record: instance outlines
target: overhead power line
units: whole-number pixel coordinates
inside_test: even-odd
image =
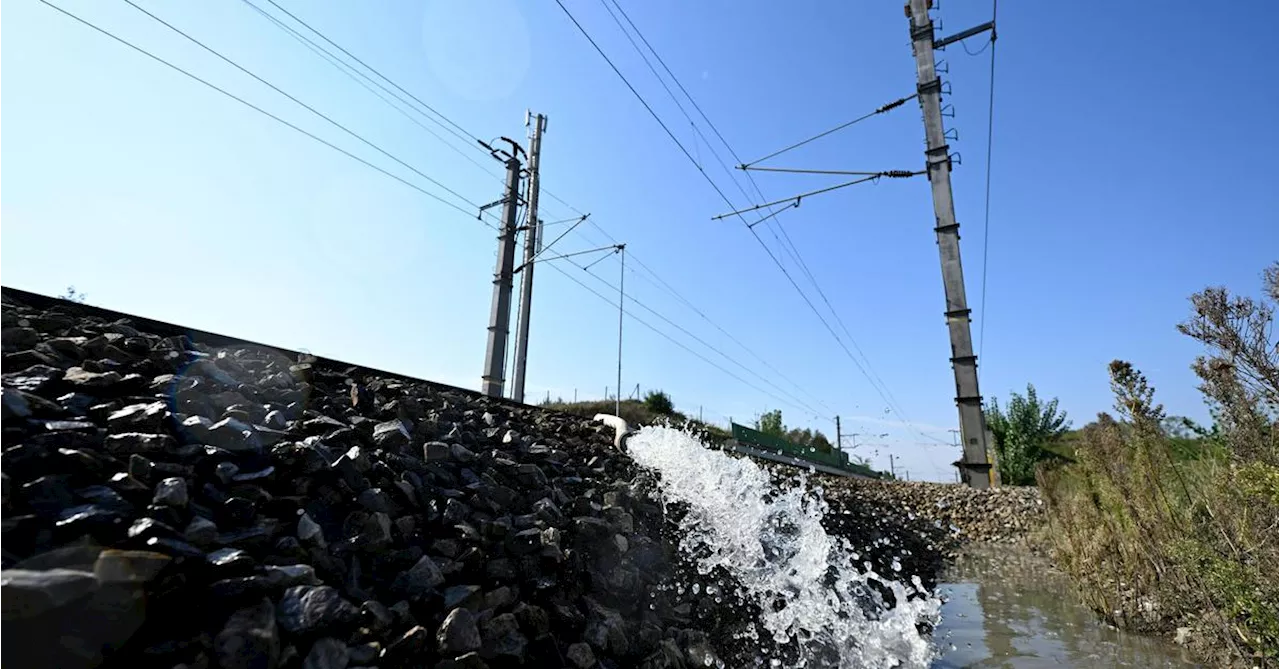
[[[427,110],[438,117],[446,124],[456,130],[455,136],[465,140],[478,141],[480,138],[471,133],[419,98],[393,81],[349,51],[327,37],[327,36],[281,6],[274,0],[266,0],[274,7],[296,22],[315,34],[363,67],[367,69]]]
[[[779,225],[767,226],[775,240],[800,268],[857,352],[866,363],[871,376],[868,380],[873,386],[878,383],[884,390],[890,404],[905,423],[909,423],[891,391],[875,371],[869,359],[861,349],[849,329],[833,306],[792,240],[785,226]],[[742,164],[742,160],[727,140],[670,68],[621,6],[616,0],[612,0],[613,4],[685,96],[690,102],[737,163]],[[797,203],[772,212],[747,227],[751,228],[769,219],[775,219],[784,211],[799,205]],[[917,96],[913,95],[884,105],[871,114],[884,113]],[[767,199],[754,177],[748,172],[747,180],[761,200]],[[742,188],[731,174],[730,178],[748,201],[753,200]],[[719,161],[719,155],[713,150],[713,154]],[[756,239],[764,246],[763,240]],[[804,296],[796,285],[797,290]],[[782,273],[787,274],[784,268]]]
[[[853,354],[846,345],[809,298],[773,252],[758,234],[754,227],[744,219],[740,213],[738,217],[748,229],[759,244],[774,263],[783,273],[789,282],[819,319],[846,355],[853,362],[855,366],[867,379],[877,393],[889,406],[893,411],[906,426],[911,424],[905,417],[895,401],[891,401],[887,395],[887,386],[882,389],[883,381],[878,384]],[[709,176],[698,162],[675,136],[650,105],[612,61],[586,29],[582,25],[573,15],[564,4],[561,0],[557,0],[557,4],[598,53],[633,94],[641,103],[649,113],[664,130],[668,136],[678,147],[685,156],[695,167],[703,177],[729,207],[735,206],[724,193],[722,189]],[[807,271],[807,267],[801,259],[798,263],[809,277],[816,287],[834,316],[839,320],[838,314],[832,309],[829,301],[813,279],[811,273]],[[848,328],[841,323],[847,336],[849,336]],[[726,145],[732,153],[732,148],[725,142]],[[890,103],[891,105],[896,106],[901,103]],[[755,185],[757,192],[759,192],[759,186]],[[869,358],[866,365],[870,365]],[[912,98],[908,97],[903,102]],[[687,90],[685,95],[688,96]],[[878,375],[874,378],[878,379]]]
[[[857,184],[878,181],[881,177],[898,178],[906,178],[923,174],[923,170],[914,172],[903,170],[894,170],[875,173],[865,177],[807,192],[724,214],[713,216],[711,220],[719,220],[726,217],[754,211],[764,208],[794,201],[797,207],[803,198],[825,193]],[[748,227],[754,227],[754,223]],[[766,219],[761,219],[758,223]]]
[[[272,0],[268,0],[270,4],[294,21],[316,35],[339,52],[354,61],[392,87],[394,91],[371,77],[367,74],[344,62],[340,56],[329,49],[285,24],[249,0],[241,0],[257,13],[270,21],[272,25],[285,32],[308,47],[311,51],[348,77],[357,76],[375,86],[427,119],[443,127],[456,137],[465,140],[477,140],[476,135],[452,120],[436,109],[419,98],[310,24]],[[712,321],[641,260],[633,254],[629,254],[634,262],[650,274],[652,278],[633,272],[638,276],[670,292],[679,300],[758,360],[770,370],[782,376],[775,368],[726,330]],[[545,225],[573,222],[572,226],[550,243],[543,247],[544,252],[552,247],[569,232],[574,230],[588,217],[571,205],[544,188],[544,193],[581,215],[576,218],[570,218]],[[400,113],[405,114],[404,110],[386,98],[362,83],[363,87]],[[415,124],[424,129],[458,153],[462,153],[458,148],[415,120]],[[587,221],[594,227],[612,241],[617,242],[593,221]],[[807,394],[802,386],[784,377],[790,383]],[[696,101],[690,100],[696,108]],[[467,146],[475,146],[469,141]],[[728,171],[722,160],[722,165]],[[817,401],[822,402],[816,398],[811,398]],[[829,414],[831,409],[827,407]]]
[[[982,359],[985,340],[986,308],[986,298],[991,188],[991,167],[994,109],[994,82],[996,50],[996,34],[995,23],[998,0],[993,0],[993,18],[989,44],[991,52],[990,57],[988,128],[986,155],[984,210],[984,225],[981,282],[979,328],[979,359]]]
[[[123,0],[130,6],[215,56],[309,111],[354,138],[454,196],[478,209],[480,205],[469,200],[460,194],[374,143],[330,117],[292,95],[199,40],[137,4],[132,0]]]
[[[629,264],[627,270],[633,275],[663,290],[696,314],[776,376],[789,384],[815,404],[824,408],[827,414],[838,413],[820,398],[814,395],[803,385],[798,383],[783,373],[757,352],[748,346],[732,333],[715,321],[633,253],[628,253],[628,257],[634,264],[649,274],[647,275],[635,269]],[[617,243],[616,239],[591,219],[586,221],[609,242]],[[578,212],[577,208],[555,196],[551,196],[571,211]]]
[[[792,406],[819,417],[823,414],[808,403],[782,388],[748,366],[737,360],[651,307],[645,304],[632,295],[626,295],[625,299],[655,316],[668,324],[703,346],[713,351],[721,357],[759,379],[787,397],[794,402]],[[616,291],[618,287],[589,270],[587,274],[609,288]]]
[[[312,133],[258,106],[123,38],[73,13],[46,0],[38,0],[43,4],[113,40],[265,116],[367,167],[372,169],[464,214],[470,215],[472,212],[435,194]]]
[[[624,306],[620,310],[633,320],[738,382],[778,402],[806,411],[810,411],[815,416],[821,418],[821,415],[787,401],[747,380],[676,339],[670,335],[629,311]],[[554,264],[549,266],[584,289],[592,293],[611,306],[616,308],[620,306],[614,301]],[[586,269],[582,266],[569,262],[579,269]]]
[[[426,113],[414,103],[348,63],[324,46],[290,26],[249,0],[240,0],[257,14],[288,35],[342,74],[356,83],[414,124],[499,183],[504,183],[503,178],[488,167],[423,123],[418,117],[426,119],[443,128],[454,136],[464,139],[464,145],[475,150],[480,150],[474,142],[468,142],[442,121]],[[405,107],[414,112],[406,111]]]

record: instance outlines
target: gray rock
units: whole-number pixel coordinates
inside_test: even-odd
[[[75,389],[89,391],[106,389],[121,382],[123,377],[120,373],[113,371],[98,373],[88,371],[82,367],[73,367],[65,371],[62,381]]]
[[[365,665],[372,662],[378,658],[382,649],[380,644],[375,641],[348,647],[349,664],[354,665]],[[423,634],[426,635],[426,630],[423,628]]]
[[[83,571],[64,569],[37,571],[22,569],[7,569],[0,572],[0,608],[4,621],[28,619],[82,600],[96,591],[100,585],[94,574]]]
[[[156,487],[152,504],[182,508],[187,506],[189,500],[187,487],[185,479],[174,477],[169,477],[161,481]]]
[[[596,665],[596,659],[590,645],[582,642],[578,642],[570,645],[566,652],[566,657],[573,665],[579,669],[590,669]]]
[[[173,438],[165,434],[128,432],[110,435],[104,440],[103,447],[109,453],[116,456],[124,456],[133,454],[148,455],[161,454],[173,448],[177,444]]]
[[[523,659],[528,641],[520,631],[518,622],[515,616],[510,613],[494,616],[483,625],[483,647],[486,652],[501,656],[508,656],[519,659]]]
[[[444,582],[444,577],[435,561],[430,556],[422,556],[414,566],[404,573],[397,580],[403,580],[402,587],[403,591],[411,597],[421,597]]]
[[[515,602],[515,596],[510,587],[502,586],[485,593],[484,607],[488,609],[500,609],[508,607]]]
[[[2,392],[2,415],[4,419],[26,418],[32,416],[32,410],[26,394],[18,390],[5,387]]]
[[[412,664],[427,648],[430,641],[430,633],[426,628],[419,625],[415,625],[390,644],[385,651],[385,657],[391,664]]]
[[[450,446],[451,457],[459,462],[466,463],[474,461],[476,458],[475,453],[464,446],[456,443]]]
[[[264,598],[258,604],[235,611],[212,641],[214,654],[221,669],[275,669],[282,654],[274,607],[269,600]]]
[[[264,576],[272,587],[279,588],[286,588],[298,585],[321,585],[321,582],[312,566],[303,564],[295,564],[291,565],[267,565],[263,568]]]
[[[166,403],[157,401],[150,403],[139,403],[126,406],[110,414],[107,418],[108,428],[114,432],[156,432],[162,429],[168,413]]]
[[[373,432],[373,440],[380,447],[394,452],[408,445],[411,439],[410,430],[399,418],[376,425]]]
[[[232,462],[226,461],[218,463],[215,467],[215,476],[225,485],[232,483],[239,472],[239,466]]]
[[[475,595],[481,590],[480,586],[472,585],[460,585],[447,588],[443,593],[444,607],[450,609],[472,603],[477,599]]]
[[[109,549],[101,551],[94,565],[94,574],[100,583],[146,583],[155,579],[173,560],[169,555],[147,551],[134,551]]]
[[[213,445],[235,454],[260,454],[263,449],[262,441],[257,432],[252,426],[236,418],[225,418],[210,426],[207,437],[208,442]]]
[[[451,449],[447,443],[436,441],[432,441],[425,444],[423,448],[424,459],[429,462],[434,462],[448,460],[451,456]]]
[[[332,637],[325,637],[315,641],[303,662],[303,669],[346,669],[349,661],[349,652],[345,643]]]
[[[340,630],[356,620],[359,613],[358,609],[339,594],[337,590],[329,586],[313,586],[302,585],[290,587],[286,590],[277,607],[277,616],[281,627],[288,632],[296,634],[309,634]]]
[[[448,614],[438,630],[436,636],[438,648],[442,654],[454,656],[479,649],[482,643],[480,633],[477,627],[474,617],[470,611],[464,608],[459,608],[453,610]]]
[[[217,525],[211,521],[200,516],[194,516],[183,532],[184,539],[189,542],[198,546],[207,546],[215,541],[219,531]]]

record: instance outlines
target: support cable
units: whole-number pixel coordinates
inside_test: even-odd
[[[917,97],[916,93],[881,106],[875,110],[852,120],[776,151],[756,160],[740,165],[743,169],[790,151],[797,148],[868,119],[896,108]]]

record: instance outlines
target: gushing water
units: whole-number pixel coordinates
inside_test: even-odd
[[[794,644],[800,655],[797,667],[925,667],[935,655],[931,642],[916,629],[917,622],[936,623],[941,603],[920,589],[919,577],[911,577],[911,585],[896,581],[906,574],[879,575],[842,539],[828,535],[820,523],[827,506],[819,494],[810,493],[803,477],[793,488],[780,488],[756,462],[709,449],[688,433],[668,427],[644,427],[628,440],[628,452],[637,463],[660,474],[659,489],[663,504],[681,503],[689,509],[681,522],[681,552],[695,560],[699,573],[705,576],[721,566],[740,583],[740,599],[756,604],[761,612],[759,627],[779,645]],[[878,581],[891,591],[896,605],[890,607],[869,580]],[[764,666],[780,666],[776,658],[756,658]]]

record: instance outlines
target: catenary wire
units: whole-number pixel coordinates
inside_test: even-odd
[[[557,4],[570,20],[655,120],[727,205],[734,206],[723,191],[698,163],[661,118],[613,62],[586,29],[568,9],[561,0],[556,0]],[[886,393],[872,379],[862,364],[853,354],[798,284],[778,258],[750,224],[739,214],[739,218],[748,229],[756,240],[813,312],[859,371],[871,384],[873,388],[899,417],[905,425],[911,425],[899,409],[886,397]],[[912,97],[907,97],[884,106],[877,112],[898,106]]]
[[[991,51],[990,58],[988,131],[986,152],[983,241],[980,299],[979,342],[978,360],[983,360],[983,349],[985,342],[986,304],[989,235],[991,180],[991,168],[994,110],[994,82],[996,50],[995,23],[998,0],[993,0],[992,34],[989,42]]]
[[[484,152],[474,141],[469,141],[440,120],[428,114],[402,95],[347,63],[322,45],[293,28],[249,0],[240,0],[256,13],[300,43],[317,56],[365,89],[483,172],[500,183],[504,183],[503,177],[424,124],[400,105],[407,107],[418,115],[443,128],[457,138],[463,139],[466,146]],[[435,115],[445,118],[433,109],[429,108]],[[390,100],[388,96],[395,99],[399,104]],[[381,74],[374,70],[376,74],[385,79]]]
[[[802,270],[857,351],[864,358],[875,380],[872,384],[877,383],[884,387],[890,402],[905,422],[909,424],[891,391],[875,371],[869,360],[829,300],[791,239],[785,226],[767,226],[775,239]],[[612,0],[613,4],[703,119],[735,160],[741,165],[742,161],[717,127],[703,110],[674,73],[616,0]],[[875,113],[884,113],[903,104],[916,96],[912,95],[881,106]],[[746,177],[761,200],[767,199],[752,175],[748,173]],[[777,217],[786,208],[771,213],[767,218]],[[739,189],[748,200],[752,200],[739,185]],[[774,228],[778,228],[782,234],[781,240]],[[737,181],[731,174],[730,179],[738,186]]]
[[[746,386],[781,403],[792,404],[764,389],[759,387],[705,356],[627,310],[624,305],[621,310],[633,320],[666,339],[677,346]],[[607,304],[615,308],[619,308],[619,304],[554,264],[548,266],[601,299]],[[586,268],[570,261],[565,261],[579,269]]]
[[[306,109],[344,132],[454,196],[478,209],[480,206],[396,156],[338,122],[258,75],[221,53],[137,4],[132,0],[123,0],[125,3],[227,63]]]
[[[450,125],[458,131],[471,138],[474,139],[475,135],[451,120],[435,109],[421,100],[376,69],[369,65],[358,57],[303,20],[282,7],[275,2],[267,0],[274,6],[295,21],[317,35],[326,42],[336,48],[344,54],[375,74],[380,78],[390,84],[405,95],[409,96],[412,100],[428,110]],[[421,110],[414,108],[412,104],[369,77],[347,64],[347,68],[350,68],[351,72],[348,72],[337,63],[341,61],[337,56],[318,44],[313,40],[299,33],[295,30],[285,25],[280,21],[252,3],[248,0],[242,0],[259,14],[271,21],[272,24],[289,34],[296,39],[302,42],[307,46],[315,53],[349,77],[354,73],[363,78],[376,85],[387,93],[396,97],[399,101],[422,114]],[[665,288],[701,316],[736,343],[743,346],[740,342],[717,324],[707,318],[705,314],[698,310],[664,280],[632,253],[633,260],[651,274],[658,281],[660,286]],[[406,113],[402,109],[392,103],[383,96],[378,94],[367,86],[363,86],[386,103],[392,106],[399,112],[403,114]],[[422,127],[455,151],[461,153],[456,147],[439,136],[421,124],[415,121],[416,124]],[[775,369],[754,352],[744,346],[747,351],[776,373],[778,373]],[[568,203],[548,191],[544,191],[553,198],[572,209]],[[565,232],[550,244],[545,246],[543,250],[549,249],[562,238],[568,231]],[[607,237],[613,239],[592,221],[591,224]],[[425,114],[423,116],[440,125],[440,121]],[[569,230],[575,229],[582,219],[580,218]],[[789,382],[803,390],[803,387],[796,384],[788,379]],[[729,169],[725,166],[726,172]],[[692,101],[696,107],[696,102]],[[455,131],[454,136],[458,136]],[[648,277],[643,277],[651,281]],[[637,274],[637,276],[644,276]]]
[[[660,319],[703,346],[714,351],[726,360],[759,379],[787,397],[794,402],[792,406],[803,410],[815,416],[822,416],[821,412],[791,393],[785,390],[748,366],[738,361],[690,331],[641,301],[632,295],[626,295],[626,300],[631,302]],[[607,287],[615,291],[619,288],[593,272],[587,271],[587,274]]]
[[[330,142],[190,72],[73,13],[46,0],[38,0],[43,4],[86,26],[191,79],[265,116],[342,154],[439,202],[469,216],[472,212],[429,191]],[[486,223],[491,228],[496,226]]]

